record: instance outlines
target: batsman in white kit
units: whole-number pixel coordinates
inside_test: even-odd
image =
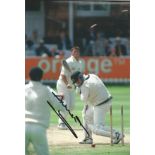
[[[87,130],[89,134],[89,135],[84,131],[85,138],[79,143],[82,144],[92,144],[93,142],[92,136],[92,132],[97,135],[99,135],[111,138],[111,132],[110,127],[105,126],[105,117],[107,112],[109,112],[110,108],[110,107],[112,104],[112,97],[111,95],[102,81],[97,75],[93,74],[83,75],[81,72],[77,71],[78,72],[74,72],[71,76],[71,79],[74,85],[75,84],[80,90],[80,96],[82,101],[84,101],[85,105],[83,110],[82,112],[83,120],[83,124],[84,126]],[[112,133],[113,144],[117,144],[120,142],[124,135],[118,131],[114,129],[113,128]]]
[[[62,66],[59,78],[57,82],[57,88],[58,94],[60,94],[64,96],[64,104],[67,105],[67,110],[68,108],[71,112],[73,110],[75,102],[74,91],[74,85],[72,83],[71,78],[70,78],[72,73],[76,71],[82,71],[82,62],[79,60],[80,56],[80,48],[78,47],[73,47],[71,50],[71,55],[67,60],[66,58],[66,62],[68,66],[68,68],[67,68],[62,65]],[[67,129],[67,128],[60,118],[59,121],[58,128],[63,130]],[[61,113],[66,120],[68,113],[61,112]]]

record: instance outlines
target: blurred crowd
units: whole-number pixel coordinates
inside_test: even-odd
[[[117,56],[115,57],[124,56],[129,56],[130,54],[130,39],[126,37],[122,37],[121,35],[117,35],[113,37],[107,37],[104,33],[103,31],[97,31],[97,32],[90,30],[88,32],[84,33],[81,31],[75,31],[74,36],[74,45],[72,42],[69,38],[67,31],[63,29],[64,30],[60,30],[57,36],[52,36],[52,33],[50,32],[47,33],[47,36],[43,37],[44,38],[39,37],[37,30],[34,30],[30,36],[29,37],[26,33],[25,38],[25,53],[26,57],[29,56],[33,56],[54,57],[65,57],[67,58],[70,54],[70,49],[75,45],[80,47],[81,51],[80,50],[81,56],[115,56]]]

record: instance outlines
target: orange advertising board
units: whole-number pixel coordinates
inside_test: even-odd
[[[85,73],[93,73],[97,74],[100,78],[105,79],[109,79],[107,78],[114,79],[130,79],[130,58],[128,57],[86,57],[82,57],[81,60],[83,64],[83,68]],[[61,63],[62,59],[52,58],[45,58],[37,57],[31,58],[33,57],[29,58],[26,58],[25,61],[25,79],[28,80],[29,80],[29,72],[31,68],[37,66],[41,67],[44,71],[45,74],[44,75],[43,80],[57,80],[59,76],[61,68]]]

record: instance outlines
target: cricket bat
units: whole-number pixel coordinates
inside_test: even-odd
[[[67,62],[65,61],[67,60],[63,60],[62,63],[62,64],[66,70],[68,70],[71,74],[72,72]]]

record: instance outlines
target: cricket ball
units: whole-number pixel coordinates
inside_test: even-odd
[[[95,144],[91,144],[91,147],[95,148],[96,145]]]
[[[90,26],[89,29],[89,30],[94,31],[98,25],[96,24],[94,24]]]

